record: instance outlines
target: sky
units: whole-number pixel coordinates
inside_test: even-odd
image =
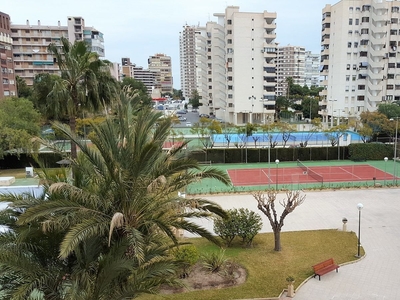
[[[3,2],[0,6],[0,11],[9,15],[13,24],[26,24],[26,20],[35,25],[39,19],[42,25],[57,25],[58,20],[63,25],[67,25],[67,16],[80,16],[84,18],[86,26],[92,26],[104,34],[106,59],[120,63],[122,57],[129,57],[133,63],[146,69],[148,57],[157,53],[163,53],[171,57],[174,82],[174,88],[180,89],[179,52],[179,34],[184,25],[199,25],[203,26],[209,21],[217,21],[213,13],[224,13],[227,6],[239,6],[239,12],[277,12],[276,42],[281,46],[291,45],[298,46],[303,46],[314,53],[319,53],[320,49],[322,9],[328,4],[336,4],[337,0],[280,0],[135,0],[105,0],[101,1],[77,0],[62,1],[58,0],[12,0]]]

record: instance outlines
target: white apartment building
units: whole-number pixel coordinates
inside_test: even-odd
[[[305,64],[304,75],[305,85],[310,88],[313,87],[319,87],[320,81],[320,73],[319,69],[320,65],[320,55],[318,54],[312,54],[311,51],[306,51],[305,54]]]
[[[288,85],[287,78],[292,77],[293,83],[301,86],[305,85],[305,47],[287,45],[289,46],[281,46],[278,48],[277,63],[277,83],[276,92],[277,96],[287,96],[288,90]]]
[[[216,23],[208,22],[205,28],[185,26],[180,38],[181,60],[181,75],[182,87],[185,97],[190,97],[189,91],[194,88],[200,91],[202,105],[199,112],[217,116],[228,122],[239,125],[249,123],[266,123],[272,121],[275,113],[276,65],[277,52],[276,35],[276,14],[265,11],[261,13],[245,12],[239,12],[239,6],[228,6],[224,13],[213,14],[219,19]]]
[[[156,85],[156,79],[157,75],[155,74],[158,72],[145,69],[140,66],[136,66],[136,64],[132,63],[131,62],[130,58],[125,57],[121,59],[121,71],[120,69],[121,80],[126,77],[128,78],[132,78],[136,80],[141,81],[146,87],[148,95],[151,95]],[[161,89],[160,92],[161,94]]]
[[[32,85],[34,77],[40,73],[59,73],[59,69],[53,57],[47,50],[49,43],[60,44],[61,37],[68,38],[72,44],[77,40],[85,40],[90,46],[92,51],[97,53],[101,57],[105,56],[103,34],[92,27],[86,27],[83,17],[68,17],[67,26],[62,26],[59,20],[58,25],[54,26],[42,25],[40,20],[35,24],[30,24],[28,19],[25,25],[11,24],[11,36],[13,43],[13,52],[15,68],[15,75],[19,76],[25,80],[28,85]]]
[[[400,44],[400,1],[366,0],[343,0],[333,5],[326,5],[322,12],[321,67],[322,85],[324,89],[321,93],[320,109],[319,113],[323,116],[323,121],[333,123],[333,118],[357,118],[362,111],[375,111],[380,103],[388,101],[400,100],[400,72],[399,53],[398,48]]]

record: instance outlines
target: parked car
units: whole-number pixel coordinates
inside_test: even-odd
[[[185,121],[188,119],[186,117],[180,116],[178,118],[179,121]]]
[[[186,122],[186,126],[189,127],[193,126],[192,125],[192,123],[190,122]]]
[[[200,114],[199,117],[202,118],[210,118],[210,116],[206,114]]]

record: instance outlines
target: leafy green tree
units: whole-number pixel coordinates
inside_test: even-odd
[[[61,72],[61,80],[55,82],[52,90],[48,96],[48,107],[55,117],[62,117],[67,115],[69,120],[69,125],[73,133],[76,129],[76,118],[81,115],[81,111],[98,111],[110,105],[113,99],[117,87],[115,79],[110,75],[109,62],[104,60],[100,60],[98,54],[90,51],[89,46],[83,41],[76,41],[72,44],[65,38],[61,38],[61,47],[57,44],[53,43],[49,44],[48,50],[55,58]],[[77,148],[75,144],[71,142],[71,158],[77,158]]]
[[[5,152],[13,154],[13,153],[18,154],[22,152],[29,153],[37,146],[33,141],[34,137],[39,135],[40,129],[40,114],[35,110],[31,101],[24,98],[7,97],[0,102],[0,157],[4,156]]]
[[[61,77],[57,75],[46,73],[40,73],[35,76],[33,83],[33,87],[32,100],[34,104],[36,109],[48,120],[57,120],[68,121],[68,114],[63,115],[59,114],[51,109],[52,108],[48,103],[53,100],[48,98],[51,93],[56,82],[61,81]]]
[[[152,102],[152,98],[148,95],[147,88],[144,84],[144,83],[140,81],[130,77],[124,77],[121,83],[121,87],[123,88],[127,86],[129,86],[131,92],[134,99],[134,101],[138,101],[141,104],[145,106],[151,106]]]
[[[372,134],[373,139],[375,139],[379,136],[381,135],[392,136],[394,135],[394,129],[393,125],[388,118],[384,114],[377,112],[362,112],[360,115],[360,119],[363,125],[367,125],[372,129],[373,135]]]
[[[378,112],[384,115],[389,119],[394,118],[400,116],[400,106],[397,104],[393,104],[393,103],[391,104],[380,104],[378,107]]]
[[[328,139],[330,142],[332,146],[339,145],[340,138],[345,134],[348,129],[348,125],[346,124],[342,124],[332,127],[325,131],[325,135]]]
[[[358,130],[358,134],[360,135],[363,142],[365,143],[371,139],[373,135],[373,129],[367,124],[363,124],[363,126]]]
[[[30,98],[32,94],[32,88],[27,85],[25,80],[19,76],[16,76],[16,81],[18,96],[20,98]]]
[[[190,98],[189,102],[193,107],[194,108],[198,108],[200,105],[200,96],[197,90],[193,90],[192,94]]]

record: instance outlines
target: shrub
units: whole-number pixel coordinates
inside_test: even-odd
[[[223,266],[225,265],[228,260],[225,256],[225,250],[221,249],[220,252],[213,252],[205,254],[202,256],[203,266],[204,268],[212,273],[216,273],[222,270]]]
[[[199,258],[199,256],[198,251],[196,247],[192,245],[187,245],[189,246],[183,246],[176,248],[173,252],[173,254],[176,260],[177,260],[181,267],[181,271],[180,278],[185,278],[189,276],[189,273],[192,266],[195,265]]]
[[[227,247],[230,247],[235,237],[237,236],[241,237],[244,245],[248,246],[248,247],[252,245],[252,242],[257,233],[261,230],[262,226],[262,220],[260,216],[256,213],[247,209],[240,208],[242,209],[233,209],[227,211],[227,218],[223,219],[219,218],[214,219],[214,232],[223,239]]]

